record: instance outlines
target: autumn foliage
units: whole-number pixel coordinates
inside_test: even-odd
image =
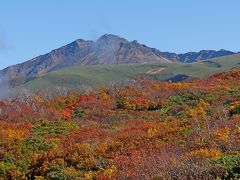
[[[219,178],[226,179],[240,179],[240,69],[234,69],[230,72],[218,74],[206,79],[180,83],[162,82],[144,79],[139,79],[130,84],[119,87],[102,87],[87,93],[70,93],[66,96],[46,97],[39,95],[32,97],[20,98],[0,101],[0,179],[110,179],[215,179]]]

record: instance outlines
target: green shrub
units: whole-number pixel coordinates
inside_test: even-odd
[[[61,172],[57,171],[51,171],[53,172],[49,172],[47,175],[47,178],[50,180],[66,180],[67,179],[65,175]]]
[[[77,124],[73,122],[65,121],[62,120],[56,121],[40,120],[35,123],[32,130],[32,134],[36,135],[37,136],[46,136],[44,135],[50,136],[48,135],[52,136],[63,135],[61,134],[66,135],[73,129],[79,128]]]
[[[128,98],[123,98],[119,99],[116,103],[116,105],[117,109],[121,109],[125,108],[126,105],[130,103],[129,102]]]
[[[12,162],[8,161],[1,160],[0,163],[0,175],[4,176],[4,178],[8,170],[13,169],[17,168],[16,167],[16,165],[11,161]]]
[[[230,114],[232,115],[236,114],[240,114],[240,103],[234,106],[236,107],[232,108],[231,107]]]
[[[202,100],[203,95],[200,93],[190,93],[186,94],[180,94],[169,96],[168,100],[168,104],[171,105],[178,105],[185,104],[192,105],[193,102],[199,102],[200,100],[201,98]]]
[[[225,155],[220,158],[221,159],[212,160],[211,162],[214,168],[215,167],[217,166],[219,169],[223,169],[224,171],[225,172],[221,175],[226,179],[239,179],[240,177],[240,154],[236,154],[234,155]]]
[[[84,116],[84,110],[80,108],[78,108],[74,110],[73,113],[73,118],[80,118]]]
[[[31,137],[27,139],[24,140],[24,143],[28,151],[29,150],[33,152],[46,151],[52,148],[53,147],[53,143],[46,142],[41,138],[43,137],[39,137],[35,136],[36,137]]]

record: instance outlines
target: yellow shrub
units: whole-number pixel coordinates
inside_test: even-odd
[[[149,138],[150,138],[156,135],[157,131],[157,129],[155,128],[150,128],[149,130],[148,128],[147,135]]]
[[[226,127],[225,128],[218,130],[214,132],[215,137],[225,142],[228,141],[230,133],[230,129]]]
[[[107,177],[111,177],[116,173],[117,169],[113,164],[112,166],[108,168],[103,171],[103,175]]]
[[[3,129],[1,133],[6,135],[7,138],[12,139],[18,139],[20,140],[25,138],[26,136],[26,130],[19,130],[7,129]]]
[[[221,152],[218,149],[214,148],[210,149],[204,148],[200,148],[202,149],[191,151],[190,153],[186,154],[191,157],[202,158],[209,159],[214,158],[218,158],[221,156]]]
[[[206,111],[205,111],[209,106],[210,105],[201,99],[197,107],[193,109],[191,109],[188,111],[188,115],[192,117],[197,116],[202,116],[206,115]]]

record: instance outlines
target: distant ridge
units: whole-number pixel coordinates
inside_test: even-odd
[[[163,57],[164,57],[172,61],[177,61],[185,63],[189,63],[196,62],[201,60],[205,60],[220,57],[230,55],[237,54],[237,53],[230,51],[222,49],[218,51],[214,50],[202,50],[198,52],[189,52],[184,54],[180,54],[165,52],[162,53]]]
[[[74,66],[79,65],[96,65],[119,64],[144,64],[161,63],[182,62],[189,63],[212,58],[235,54],[234,52],[223,50],[218,51],[210,50],[205,50],[198,52],[191,52],[184,54],[179,54],[167,52],[162,52],[158,50],[139,43],[135,40],[133,41],[129,41],[121,37],[114,35],[109,34],[105,34],[96,41],[91,41],[87,40],[79,39],[71,43],[59,48],[54,50],[49,53],[37,57],[23,63],[11,66],[4,69],[0,71],[0,77],[7,77],[10,79],[24,78],[37,77],[62,68]]]

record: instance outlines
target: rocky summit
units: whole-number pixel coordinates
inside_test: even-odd
[[[86,65],[109,64],[123,64],[138,63],[142,64],[146,63],[171,62],[163,57],[160,51],[146,46],[141,44],[136,41],[129,41],[116,35],[112,35],[106,34],[101,37],[96,41],[87,41],[80,39],[73,42],[60,48],[54,50],[49,53],[37,57],[33,59],[17,65],[11,66],[1,71],[0,72],[0,76],[7,76],[11,78],[26,77],[32,77],[42,75],[47,73],[61,68],[73,66],[78,65]]]

